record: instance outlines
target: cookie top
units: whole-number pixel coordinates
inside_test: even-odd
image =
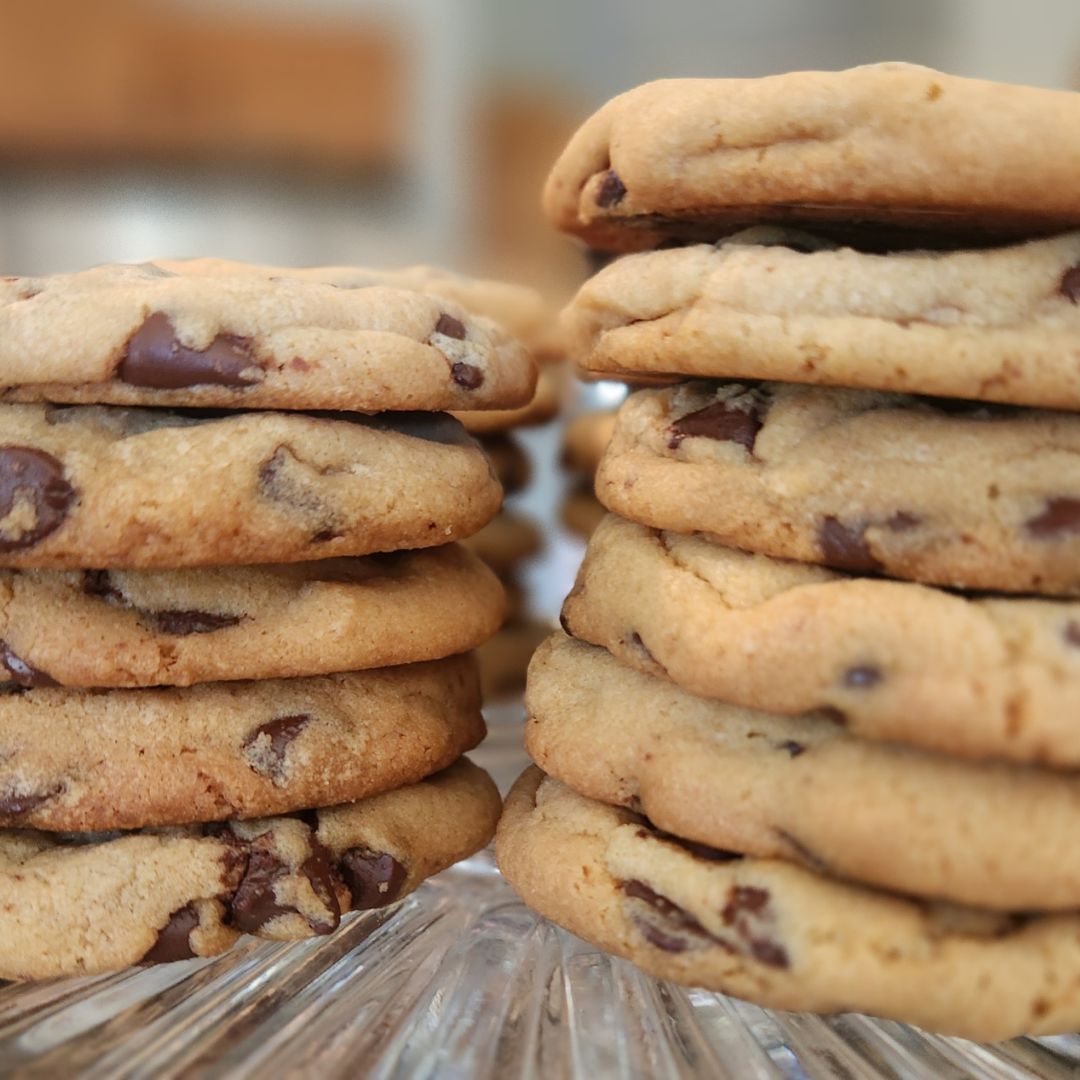
[[[572,419],[566,426],[563,433],[562,460],[564,467],[591,477],[595,474],[615,427],[615,410],[584,413]]]
[[[1072,1032],[1080,1022],[1080,1009],[1070,988],[1080,957],[1080,919],[1077,915],[1015,916],[916,901],[843,882],[779,860],[747,858],[685,842],[653,829],[637,815],[584,798],[532,768],[517,781],[507,800],[497,837],[497,858],[504,876],[527,903],[572,932],[662,978],[732,994],[770,1008],[828,1013],[860,1011],[983,1042],[1021,1035]]]
[[[253,275],[274,279],[286,278],[327,284],[349,290],[381,287],[421,293],[443,298],[472,314],[491,320],[528,349],[541,363],[548,358],[552,324],[551,312],[539,291],[523,285],[468,276],[430,265],[416,265],[391,269],[338,266],[293,268],[257,265],[210,257],[177,260],[155,259],[154,266],[175,274],[224,278]]]
[[[324,281],[250,273],[221,276],[175,273],[149,264],[108,266],[41,278],[0,278],[0,385],[7,400],[196,407],[356,410],[435,410],[521,406],[532,398],[537,373],[526,351],[496,324],[440,296],[392,287],[341,288]]]
[[[1070,717],[1080,714],[1080,602],[958,594],[919,585],[843,575],[820,567],[754,555],[708,541],[707,537],[655,531],[611,515],[594,532],[574,587],[563,607],[562,622],[569,634],[610,650],[623,664],[673,681],[695,694],[778,713],[795,714],[823,708],[861,738],[902,742],[967,757],[994,757],[1073,768],[1080,766],[1080,735]]]
[[[313,675],[433,660],[474,648],[496,631],[506,603],[498,579],[479,559],[454,544],[428,550],[257,567],[127,571],[0,571],[0,675],[18,686],[135,687]]]
[[[644,253],[618,260],[585,283],[563,315],[579,363],[595,373],[677,373],[683,376],[757,378],[918,393],[1080,410],[1080,238],[1079,232],[988,251],[865,254],[789,230],[748,229],[720,244]]]
[[[41,828],[51,831],[93,831],[255,817],[350,801],[416,781],[446,766],[484,738],[475,658],[468,654],[430,663],[296,679],[209,683],[185,688],[85,691],[43,687],[0,696],[0,826]]]
[[[133,409],[0,404],[0,565],[41,568],[169,567],[288,562],[439,545],[475,532],[493,516],[501,502],[501,489],[482,450],[453,419],[441,414],[390,413],[372,417],[356,414],[243,413],[219,416]]]
[[[634,393],[620,409],[614,435],[597,475],[597,496],[613,512],[653,527],[684,533],[700,531],[741,549],[844,569],[959,587],[1069,595],[1080,593],[1080,418],[1074,414],[775,383],[762,385],[693,383]]]
[[[501,803],[493,783],[483,771],[464,759],[425,781],[352,804],[261,820],[122,833],[52,835],[28,830],[0,830],[0,977],[17,980],[93,974],[141,963],[167,962],[220,953],[243,931],[281,940],[328,934],[337,927],[344,911],[382,907],[406,896],[424,879],[482,848],[493,834]]]
[[[1080,225],[1080,197],[1072,181],[1080,167],[1080,95],[955,77],[907,63],[880,63],[838,72],[798,72],[756,79],[692,79],[651,82],[614,98],[583,124],[555,164],[544,191],[544,208],[552,222],[602,250],[637,250],[676,236],[711,240],[756,222],[826,225],[876,247],[983,244],[992,239],[1053,232]]]
[[[836,876],[903,893],[1002,910],[1075,910],[1080,908],[1080,853],[1073,857],[1069,838],[1080,825],[1080,782],[1073,775],[1011,765],[978,763],[859,738],[823,712],[788,717],[695,697],[666,680],[626,669],[606,651],[557,634],[538,649],[528,673],[526,748],[536,764],[583,795],[640,811],[658,827],[693,841],[764,857],[789,859]]]

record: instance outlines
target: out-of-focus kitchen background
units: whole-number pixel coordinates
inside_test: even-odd
[[[752,76],[793,69],[836,68],[885,59],[918,61],[960,74],[1080,89],[1080,1],[1068,0],[654,0],[0,0],[0,273],[33,274],[86,267],[104,261],[209,255],[281,265],[435,263],[539,286],[557,306],[587,273],[583,253],[544,224],[538,207],[539,186],[556,154],[580,120],[612,94],[662,76]],[[558,433],[549,429],[524,433],[537,461],[536,482],[518,500],[547,526],[547,554],[531,570],[538,614],[551,619],[570,582],[583,546],[556,524]],[[622,390],[609,384],[578,393],[576,406],[614,404]]]

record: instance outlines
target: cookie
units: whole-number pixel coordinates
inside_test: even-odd
[[[611,651],[624,665],[670,679],[694,694],[787,715],[825,709],[859,737],[907,743],[961,756],[1002,758],[1072,768],[1080,766],[1080,735],[1072,718],[1080,714],[1080,602],[958,594],[914,584],[846,576],[819,567],[745,553],[698,536],[655,531],[609,515],[594,534],[561,617],[566,632]]]
[[[862,740],[822,712],[788,717],[696,697],[660,678],[626,669],[605,651],[558,634],[539,647],[528,672],[526,748],[537,765],[584,796],[642,811],[656,826],[693,841],[768,858],[788,859],[835,876],[898,892],[1007,911],[1080,909],[1080,858],[1069,838],[1080,824],[1080,781],[1073,775],[1008,764],[977,763],[896,745]]]
[[[587,540],[607,515],[606,508],[595,498],[591,485],[573,486],[564,496],[560,509],[560,521],[567,530],[579,537]]]
[[[562,462],[564,468],[591,477],[595,474],[615,427],[616,415],[615,411],[598,411],[581,414],[568,422],[563,433]]]
[[[504,408],[525,405],[533,395],[536,371],[525,350],[495,324],[437,296],[383,286],[348,290],[326,283],[248,273],[216,277],[173,273],[149,264],[138,266],[115,265],[48,277],[0,279],[0,387],[6,400],[198,407],[356,410],[360,411]]]
[[[94,831],[256,817],[351,801],[417,781],[451,763],[484,738],[476,660],[469,654],[429,663],[297,679],[201,684],[187,688],[81,691],[44,687],[0,696],[0,827],[30,827],[56,831]]]
[[[524,691],[529,663],[537,647],[550,635],[551,627],[531,617],[520,615],[508,620],[500,631],[477,649],[483,698],[486,703],[519,696]]]
[[[493,834],[500,806],[497,790],[487,774],[464,759],[425,781],[352,804],[263,820],[123,833],[55,835],[23,830],[0,831],[0,978],[19,980],[102,973],[140,963],[169,962],[223,952],[244,932],[284,941],[332,933],[345,911],[379,908],[401,899],[428,877],[482,848]]]
[[[1080,167],[1080,95],[955,77],[908,63],[881,63],[838,72],[797,72],[756,79],[682,79],[648,83],[610,100],[576,132],[555,165],[543,193],[549,220],[601,250],[637,250],[675,237],[712,240],[754,223],[810,224],[879,248],[980,244],[1080,226],[1080,197],[1073,181]]]
[[[653,527],[680,532],[702,531],[741,549],[864,573],[875,573],[957,587],[1054,594],[1080,593],[1080,417],[1070,414],[782,384],[764,385],[687,383],[669,389],[637,391],[620,409],[614,436],[597,475],[597,496],[611,511]]]
[[[511,572],[520,563],[538,552],[542,545],[542,536],[536,524],[525,516],[504,509],[483,528],[463,541],[462,545],[485,562],[501,575]]]
[[[433,549],[271,566],[144,571],[0,571],[0,677],[22,686],[114,687],[181,686],[210,681],[306,676],[427,661],[472,649],[492,635],[502,620],[505,602],[498,579],[479,559],[454,544]]]
[[[514,437],[504,434],[496,434],[482,438],[481,444],[506,495],[514,494],[523,489],[530,481],[532,474],[532,462],[527,452]]]
[[[157,259],[153,264],[175,274],[229,278],[252,274],[273,279],[290,278],[302,281],[328,284],[348,290],[382,287],[426,294],[443,298],[468,312],[491,320],[524,345],[540,360],[550,356],[549,342],[553,341],[551,312],[539,291],[526,286],[467,276],[429,265],[417,265],[394,269],[377,269],[341,266],[297,268],[262,266],[214,258],[197,258],[184,260]]]
[[[1080,346],[1080,232],[988,251],[862,253],[825,244],[810,235],[757,228],[718,244],[639,254],[617,261],[585,284],[564,314],[579,362],[595,373],[677,373],[684,376],[757,378],[926,394],[1080,410],[1080,366],[1074,361]]]
[[[518,408],[457,411],[452,414],[473,434],[482,435],[505,432],[525,427],[533,427],[546,423],[557,415],[568,393],[570,376],[568,364],[550,363],[539,369],[535,393],[529,403]]]
[[[524,901],[542,914],[603,949],[629,959],[652,975],[734,995],[775,1009],[829,1013],[860,1011],[979,1041],[1072,1031],[1080,1024],[1080,1005],[1073,990],[1080,964],[1080,915],[1009,915],[916,901],[839,881],[780,860],[748,858],[684,842],[653,829],[640,816],[584,798],[532,768],[519,779],[507,799],[496,840],[499,868]]]
[[[0,404],[0,565],[41,568],[171,567],[301,561],[444,544],[476,531],[494,515],[501,501],[501,490],[481,449],[453,419],[440,414],[336,414],[244,413],[214,417],[184,415],[159,410]]]

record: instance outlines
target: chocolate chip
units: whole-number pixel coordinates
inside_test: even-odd
[[[116,588],[108,571],[102,570],[88,570],[83,572],[83,591],[88,595],[104,599],[110,602],[119,603],[126,603],[126,599],[121,591]]]
[[[734,885],[730,888],[727,901],[721,913],[725,925],[732,927],[747,945],[752,956],[760,962],[770,967],[787,968],[790,964],[786,950],[779,944],[761,933],[760,923],[770,918],[768,907],[770,895],[767,890],[751,886]]]
[[[398,898],[407,876],[406,869],[388,853],[374,851],[368,848],[358,847],[346,851],[340,861],[340,873],[352,896],[352,909],[357,910],[369,910],[389,904]]]
[[[241,620],[240,616],[217,614],[193,610],[165,610],[163,611],[141,612],[144,618],[153,623],[155,629],[165,634],[176,636],[209,633],[237,625]]]
[[[193,958],[196,954],[190,945],[190,933],[199,926],[199,916],[193,905],[189,904],[171,913],[167,923],[160,931],[156,942],[141,959],[140,963],[147,964],[168,963]]]
[[[33,666],[18,656],[5,641],[0,640],[0,663],[9,673],[13,682],[24,688],[54,687],[60,685],[57,681],[43,671]]]
[[[1070,497],[1049,498],[1042,512],[1026,522],[1027,529],[1034,536],[1040,538],[1050,538],[1080,532],[1080,498]]]
[[[462,322],[448,314],[441,313],[432,333],[439,334],[459,340],[465,340],[467,335],[466,328]]]
[[[292,743],[312,720],[311,714],[296,714],[275,718],[260,725],[246,738],[243,744],[246,759],[255,772],[278,781],[284,778],[287,753]]]
[[[316,477],[323,474],[303,461],[287,445],[279,445],[272,456],[263,463],[258,474],[258,489],[260,494],[271,501],[283,504],[316,521],[322,520],[312,531],[312,542],[324,542],[340,534],[340,528],[335,511],[312,487],[318,482]]]
[[[49,800],[61,793],[64,789],[63,784],[57,784],[52,788],[45,791],[0,795],[0,815],[8,817],[19,817],[30,813]]]
[[[862,665],[852,667],[846,670],[843,677],[843,683],[845,687],[856,689],[868,689],[878,684],[883,678],[882,672],[877,668],[871,665]]]
[[[325,906],[329,914],[328,919],[313,922],[309,919],[309,924],[317,934],[327,934],[336,929],[340,921],[341,910],[338,897],[338,886],[341,880],[335,869],[330,853],[313,833],[310,838],[311,853],[300,868],[316,895]]]
[[[797,757],[806,751],[806,746],[794,740],[786,740],[776,745],[778,750],[786,750],[792,758]]]
[[[454,382],[466,389],[474,390],[480,387],[484,381],[484,373],[479,367],[462,361],[456,361],[451,366],[451,374]]]
[[[28,447],[7,445],[0,448],[0,554],[32,546],[62,525],[77,492],[65,478],[62,462],[46,452]]]
[[[1063,276],[1060,287],[1060,293],[1074,304],[1080,304],[1080,263],[1070,269],[1066,270]]]
[[[757,435],[763,425],[760,408],[756,404],[749,409],[732,408],[726,401],[718,401],[708,406],[686,415],[673,423],[669,428],[668,448],[676,449],[687,436],[705,437],[720,441],[728,441],[740,444],[752,455]]]
[[[879,572],[883,569],[882,565],[871,552],[865,540],[865,526],[848,526],[831,516],[823,519],[819,532],[819,539],[823,560],[827,565],[855,572],[870,573]]]
[[[627,189],[614,170],[609,170],[603,179],[596,197],[596,203],[599,207],[608,208],[619,204],[627,193]]]
[[[249,338],[220,333],[205,350],[195,350],[182,345],[168,316],[158,311],[150,315],[128,341],[125,354],[117,370],[118,377],[129,385],[158,389],[176,389],[202,385],[218,385],[242,389],[261,381],[261,372],[252,352]]]
[[[692,944],[686,940],[666,933],[647,919],[632,916],[634,922],[643,937],[652,945],[664,951],[672,953],[678,953],[685,952]]]
[[[1063,634],[1064,639],[1068,645],[1080,648],[1080,622],[1071,619],[1066,625]]]

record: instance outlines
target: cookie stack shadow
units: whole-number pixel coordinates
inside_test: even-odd
[[[506,600],[494,573],[459,543],[496,515],[503,495],[487,456],[450,412],[521,407],[533,395],[536,373],[528,353],[499,326],[453,298],[464,290],[495,287],[422,270],[389,276],[343,269],[292,272],[202,260],[0,280],[0,673],[0,977],[21,980],[219,954],[245,932],[280,941],[331,933],[348,911],[392,905],[430,876],[483,848],[493,834],[501,803],[491,779],[463,756],[485,736],[475,649],[497,631]]]
[[[535,763],[510,794],[496,844],[501,870],[527,903],[563,926],[657,975],[783,1009],[864,1012],[978,1040],[1076,1030],[1080,1020],[1080,658],[1080,232],[1080,197],[1040,190],[1001,165],[1035,131],[1045,134],[1044,175],[1080,162],[1080,96],[977,83],[906,65],[879,65],[847,72],[652,84],[613,101],[579,131],[547,183],[546,206],[555,222],[602,248],[630,251],[587,282],[564,315],[576,360],[593,374],[664,379],[626,399],[597,473],[596,492],[611,514],[596,528],[557,633],[540,648],[529,670],[527,748]],[[838,130],[809,105],[834,101]],[[1006,110],[993,125],[982,117],[988,99]]]

